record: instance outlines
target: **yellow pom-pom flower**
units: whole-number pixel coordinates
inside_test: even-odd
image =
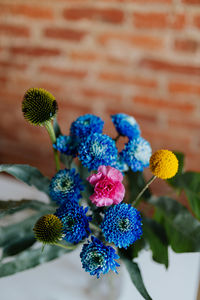
[[[150,169],[153,174],[157,177],[163,179],[168,179],[174,177],[178,170],[178,160],[175,154],[172,151],[162,149],[157,151],[151,156],[150,161]]]
[[[33,229],[35,236],[37,240],[44,243],[45,244],[52,244],[56,243],[62,238],[63,232],[63,227],[62,223],[58,217],[52,214],[48,214],[41,217],[36,223]]]

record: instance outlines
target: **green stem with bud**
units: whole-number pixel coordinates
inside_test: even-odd
[[[48,122],[44,122],[46,123],[44,124],[47,130],[51,140],[51,141],[53,145],[56,141],[56,138],[53,126],[51,121],[46,121]],[[58,152],[57,150],[53,148],[53,150],[56,166],[56,170],[59,171],[60,169],[60,162]]]
[[[72,250],[76,248],[78,246],[76,245],[69,246],[58,243],[57,243],[52,244],[63,248],[64,248],[68,250]]]
[[[157,177],[154,175],[154,176],[150,178],[150,179],[146,184],[145,186],[138,195],[134,201],[132,205],[135,207],[137,207],[139,204],[142,198],[141,197],[145,191],[149,186]]]

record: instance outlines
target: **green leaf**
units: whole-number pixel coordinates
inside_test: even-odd
[[[46,245],[43,251],[43,253],[41,248],[37,249],[29,249],[14,257],[14,260],[6,263],[0,263],[0,277],[8,276],[37,266],[41,264],[52,260],[60,256],[65,253],[73,251],[62,248],[56,246]]]
[[[168,265],[168,243],[165,231],[163,227],[160,224],[153,220],[143,216],[142,218],[143,224],[143,231],[145,240],[147,240],[149,244],[152,251],[152,256],[153,260],[166,266],[167,269]]]
[[[142,238],[138,240],[133,244],[126,249],[122,248],[121,250],[120,248],[120,251],[123,255],[131,260],[134,258],[138,257],[140,252],[141,250],[142,252],[142,250],[147,248],[147,244],[145,238],[144,240],[144,236],[142,236]]]
[[[55,134],[56,138],[60,135],[62,135],[61,130],[56,118],[54,118],[53,123],[53,127]]]
[[[72,167],[73,156],[69,155],[66,155],[62,153],[60,153],[60,159],[63,164],[69,169]]]
[[[7,245],[3,249],[2,258],[9,257],[7,256],[12,256],[18,254],[23,251],[32,246],[36,241],[34,234],[33,233],[31,234],[21,238],[18,238],[12,241]]]
[[[43,210],[51,208],[52,205],[50,206],[44,203],[37,200],[31,200],[23,199],[19,201],[11,200],[5,201],[1,201],[0,199],[0,218],[5,216],[6,215],[13,214],[19,211],[23,210],[27,208],[33,209],[37,211]]]
[[[43,176],[41,172],[36,168],[28,165],[16,164],[4,164],[0,165],[0,172],[5,172],[12,175],[18,179],[22,181],[31,186],[33,185],[34,186],[39,190],[46,193],[48,196],[49,194],[49,187],[50,181],[47,177]]]
[[[140,270],[137,264],[129,259],[125,257],[122,255],[121,257],[124,262],[129,273],[131,279],[133,283],[139,292],[144,298],[144,299],[148,300],[152,300],[152,299],[148,293],[145,287]]]
[[[129,201],[127,202],[131,203],[135,200],[138,194],[139,194],[146,184],[144,177],[142,173],[143,172],[133,172],[130,170],[126,173],[126,177],[128,180],[128,190],[130,194],[129,195]],[[151,195],[150,190],[148,189],[144,192],[143,197],[146,201]]]
[[[149,202],[156,207],[158,211],[157,214],[157,219],[165,228],[168,240],[173,250],[178,253],[189,252],[196,252],[200,251],[200,222],[193,217],[185,207],[176,201],[168,197],[163,197],[155,198],[157,197],[152,197]]]
[[[50,213],[54,213],[54,208],[47,208],[43,210],[41,210],[37,213],[29,217],[24,220],[17,223],[12,224],[8,226],[1,226],[0,229],[0,246],[4,246],[11,242],[13,240],[17,238],[21,238],[33,232],[33,230],[32,232],[35,223],[38,219],[40,217],[45,214]]]

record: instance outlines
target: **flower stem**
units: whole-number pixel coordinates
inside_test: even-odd
[[[92,223],[90,223],[90,226],[92,230],[97,231],[101,231],[100,227],[99,227],[96,225]]]
[[[69,246],[58,243],[56,243],[52,244],[66,249],[71,250],[75,249],[77,246],[78,245],[75,245]]]
[[[154,175],[154,176],[150,178],[150,179],[146,184],[145,186],[138,195],[134,201],[132,205],[135,207],[137,207],[139,204],[141,200],[141,197],[145,191],[149,186],[157,177]]]
[[[51,121],[47,121],[45,124],[45,126],[47,130],[51,140],[52,144],[56,142],[56,138],[52,123]],[[56,166],[56,170],[59,171],[60,169],[60,162],[57,150],[53,148],[53,150]]]

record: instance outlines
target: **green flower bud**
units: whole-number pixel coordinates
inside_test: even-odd
[[[48,214],[41,217],[36,223],[33,229],[35,236],[37,240],[46,244],[53,244],[58,242],[62,237],[63,231],[63,227],[62,223],[58,217],[52,214]]]
[[[54,96],[52,94],[45,90],[40,88],[32,88],[28,89],[24,96],[24,98],[22,104],[22,111],[25,119],[30,123],[34,125],[38,125],[43,126],[47,122],[51,120],[55,117],[58,107],[57,103]]]

